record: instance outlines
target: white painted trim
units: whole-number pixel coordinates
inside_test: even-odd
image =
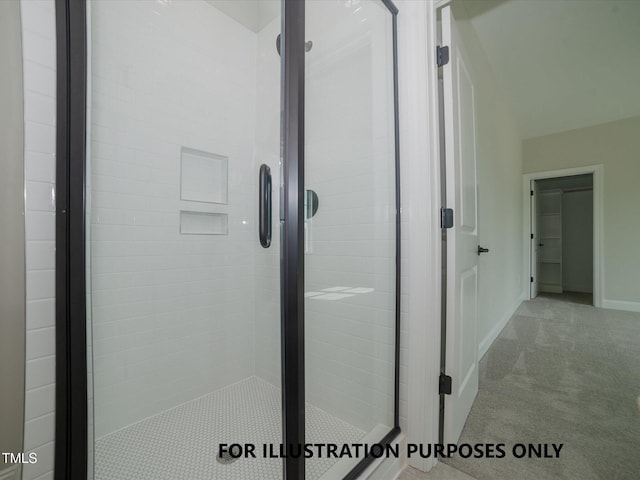
[[[524,174],[523,179],[523,268],[524,275],[523,290],[524,298],[530,299],[530,283],[529,279],[531,275],[530,260],[530,225],[531,221],[530,210],[530,185],[532,180],[587,174],[593,174],[593,283],[593,292],[594,306],[603,308],[604,288],[604,254],[603,215],[604,211],[603,202],[603,181],[604,169],[603,165],[591,165],[587,166]]]
[[[417,2],[413,0],[398,0],[399,71],[401,159],[406,159],[400,166],[406,188],[403,195],[402,219],[409,260],[405,274],[408,278],[403,295],[408,293],[408,315],[402,320],[408,345],[407,387],[406,394],[407,410],[406,433],[408,441],[414,443],[436,443],[438,436],[439,408],[438,383],[440,360],[440,310],[441,232],[439,226],[440,190],[440,169],[437,65],[435,55],[437,41],[436,0]],[[410,466],[426,472],[435,465],[434,459],[413,458],[407,462]]]
[[[627,301],[613,300],[603,299],[602,304],[602,308],[627,311],[634,312],[640,312],[640,302],[633,302]]]
[[[478,348],[478,360],[480,361],[503,330],[522,302],[527,298],[519,297],[516,302],[490,331],[480,342]]]
[[[0,472],[0,480],[20,480],[20,465],[13,465],[6,468]]]

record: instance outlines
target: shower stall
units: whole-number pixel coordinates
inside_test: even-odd
[[[389,0],[86,0],[58,0],[58,153],[57,268],[58,350],[56,478],[107,480],[309,479],[357,478],[375,457],[361,454],[348,458],[295,454],[303,444],[361,445],[388,444],[398,435],[400,256],[400,209],[397,107],[396,8]],[[255,454],[236,458],[220,445],[255,444]]]

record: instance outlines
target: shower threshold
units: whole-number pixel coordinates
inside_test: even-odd
[[[95,480],[277,480],[283,477],[282,459],[263,456],[263,444],[281,445],[281,389],[257,377],[253,376],[99,438],[95,443]],[[307,443],[313,443],[345,445],[379,440],[382,436],[378,432],[385,429],[375,428],[375,438],[366,432],[314,406],[306,404]],[[306,459],[306,480],[323,480],[341,478],[357,463],[357,459],[315,458]],[[255,444],[255,458],[242,458],[229,462],[219,462],[219,444]]]

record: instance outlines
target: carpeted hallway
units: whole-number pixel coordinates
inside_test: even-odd
[[[546,295],[522,303],[510,321],[480,363],[480,384],[479,393],[463,431],[460,443],[506,443],[508,452],[514,443],[564,443],[559,459],[516,459],[510,455],[501,459],[463,459],[458,457],[446,460],[448,464],[480,480],[610,479],[620,480],[640,478],[640,313],[601,309],[588,305],[590,299],[580,295],[566,296]]]

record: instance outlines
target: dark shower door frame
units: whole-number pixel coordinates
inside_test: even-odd
[[[55,0],[57,59],[56,236],[56,401],[55,480],[86,480],[88,464],[86,278],[86,147],[87,59],[86,0]],[[282,0],[281,131],[283,187],[281,219],[281,314],[283,441],[285,445],[299,446],[305,443],[304,285],[304,104],[305,70],[305,0]],[[381,0],[392,16],[393,36],[393,75],[395,158],[396,258],[394,427],[377,443],[390,444],[399,433],[400,254],[400,193],[397,47],[397,9],[391,0]],[[303,480],[305,475],[305,458],[286,458],[283,464],[285,480]],[[346,476],[345,480],[356,479],[376,458],[369,456],[359,462]]]

